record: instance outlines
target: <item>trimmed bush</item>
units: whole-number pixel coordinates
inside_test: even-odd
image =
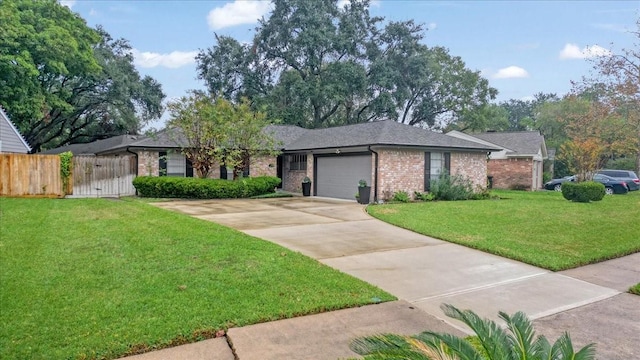
[[[276,177],[265,177],[243,178],[232,181],[217,179],[184,178],[178,177],[162,177],[140,176],[133,179],[133,184],[138,192],[139,196],[146,197],[169,198],[185,198],[208,199],[237,198],[245,198],[272,193],[281,180]]]
[[[459,175],[455,175],[451,176],[446,173],[442,173],[438,180],[432,181],[430,188],[430,191],[434,196],[436,200],[467,200],[471,198],[473,194],[473,189],[471,181]]]
[[[581,182],[577,183],[569,182],[562,183],[562,194],[565,199],[575,202],[587,203],[591,201],[599,201],[603,199],[605,195],[605,186],[597,182],[590,181],[586,182]]]

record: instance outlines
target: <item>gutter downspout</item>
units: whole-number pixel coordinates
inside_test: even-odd
[[[370,144],[367,149],[375,155],[374,178],[374,203],[378,203],[378,176],[379,158],[379,154],[371,148]]]
[[[130,146],[125,149],[125,151],[134,155],[135,157],[135,169],[136,169],[135,173],[136,177],[138,177],[139,161],[138,153],[134,152],[130,150]],[[136,196],[138,196],[138,192],[136,188]]]

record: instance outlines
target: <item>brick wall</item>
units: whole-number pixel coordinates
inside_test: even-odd
[[[277,176],[277,162],[275,156],[253,156],[250,161],[250,177],[267,176]]]
[[[488,163],[488,176],[493,176],[493,187],[500,189],[507,189],[517,185],[523,185],[530,189],[532,185],[533,161],[531,158],[514,158],[510,159],[490,160]]]
[[[159,176],[159,153],[156,151],[138,151],[138,176]]]
[[[424,151],[408,150],[378,150],[379,157],[378,166],[378,198],[384,200],[389,199],[396,192],[401,191],[405,191],[412,197],[414,191],[424,191]],[[374,163],[372,169],[376,168]]]
[[[451,152],[451,166],[450,173],[453,175],[460,175],[468,179],[472,182],[474,190],[478,188],[486,189],[487,177],[487,158],[485,153],[457,152]]]
[[[313,175],[313,154],[307,154],[307,170],[290,170],[290,160],[289,156],[285,155],[283,157],[283,185],[282,189],[285,191],[297,193],[302,193],[302,188],[301,184],[303,179],[307,176],[311,179],[312,183],[314,182]]]

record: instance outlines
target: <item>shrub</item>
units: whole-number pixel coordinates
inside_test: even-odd
[[[430,190],[436,200],[466,200],[472,197],[473,191],[471,181],[459,175],[455,175],[451,176],[446,173],[442,173],[439,178],[431,183]]]
[[[435,197],[432,193],[427,192],[423,193],[417,191],[415,192],[414,193],[414,199],[422,201],[432,201],[436,198]]]
[[[350,345],[351,350],[367,359],[474,359],[503,360],[548,359],[552,360],[575,359],[591,360],[596,358],[594,344],[590,344],[580,349],[574,349],[570,336],[566,331],[552,344],[543,336],[537,336],[531,320],[521,311],[511,315],[499,311],[499,317],[507,326],[502,326],[489,319],[483,319],[471,310],[460,310],[451,305],[442,303],[441,307],[447,316],[462,322],[475,333],[476,337],[462,338],[449,334],[428,331],[412,336],[389,334],[377,335],[356,339]]]
[[[407,192],[403,191],[397,191],[399,192],[395,192],[392,199],[394,201],[406,203],[410,201],[411,200]]]
[[[587,203],[591,201],[601,201],[605,195],[605,186],[597,182],[590,181],[586,182],[581,182],[577,183],[569,182],[562,183],[562,194],[565,199],[575,202]]]
[[[491,198],[491,194],[488,189],[478,189],[476,192],[472,193],[470,197],[468,198],[471,200],[484,200],[489,199]]]
[[[184,178],[176,177],[163,177],[139,176],[134,179],[133,184],[140,196],[145,197],[174,198],[196,198],[203,199],[226,198],[246,198],[275,192],[274,189],[281,181],[278,177],[265,177],[243,178],[232,181],[217,179]]]
[[[519,184],[514,184],[510,186],[510,190],[521,191],[526,191],[530,189],[530,186],[526,184],[525,184],[517,183]]]

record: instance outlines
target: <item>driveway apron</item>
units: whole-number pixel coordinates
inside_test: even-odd
[[[302,253],[326,264],[377,286],[464,331],[469,332],[460,323],[445,317],[439,307],[443,303],[449,303],[459,307],[471,309],[482,316],[497,320],[498,311],[512,312],[523,311],[533,320],[615,296],[619,291],[568,276],[421,235],[379,221],[366,214],[364,207],[353,202],[313,197],[309,198],[294,197],[273,199],[184,201],[153,203],[158,207],[174,210],[202,219],[222,224]]]

